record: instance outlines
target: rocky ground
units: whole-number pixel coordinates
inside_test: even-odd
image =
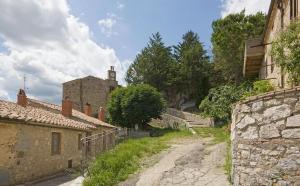
[[[212,186],[223,186],[230,185],[224,172],[223,165],[224,165],[226,150],[226,144],[224,143],[213,145],[207,145],[210,144],[202,139],[190,141],[183,141],[179,144],[173,145],[169,150],[156,157],[159,158],[155,164],[141,171],[140,174],[133,176],[126,181],[118,185],[121,186],[177,186],[205,186],[203,185]]]

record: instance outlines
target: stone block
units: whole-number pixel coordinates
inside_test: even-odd
[[[244,139],[257,139],[258,137],[258,132],[256,127],[254,126],[250,126],[246,131],[241,134],[241,137]]]
[[[264,107],[263,101],[259,101],[252,104],[252,112],[256,112],[260,111],[264,108],[263,105]]]
[[[300,114],[290,117],[288,117],[287,120],[286,126],[289,127],[300,127]]]
[[[281,104],[283,102],[279,99],[272,99],[270,100],[269,100],[265,102],[265,106],[268,107],[277,106]]]
[[[300,101],[298,101],[298,102],[295,106],[295,112],[296,112],[300,111]]]
[[[280,137],[280,135],[279,131],[276,126],[275,124],[268,124],[270,125],[265,125],[260,127],[260,131],[259,132],[260,138],[267,138],[265,139]]]
[[[283,105],[272,107],[265,110],[263,115],[264,119],[266,122],[270,122],[278,120],[283,119],[291,115],[292,111],[291,110],[291,106],[287,105],[288,104],[283,104]]]
[[[284,103],[291,105],[296,103],[298,100],[297,98],[285,98],[284,101]]]
[[[249,125],[255,124],[255,119],[247,115],[235,126],[240,129],[244,129],[245,128]]]
[[[282,136],[283,138],[294,139],[300,139],[300,129],[287,129],[282,131]]]

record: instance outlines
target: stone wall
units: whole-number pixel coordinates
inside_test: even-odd
[[[213,119],[209,118],[204,118],[199,115],[186,112],[171,108],[167,108],[166,111],[166,113],[173,116],[178,117],[187,121],[194,122],[195,122],[200,125],[213,126],[214,124]]]
[[[73,103],[73,108],[82,112],[85,104],[88,103],[91,105],[92,109],[92,116],[96,117],[98,114],[100,106],[101,107],[105,108],[110,91],[118,86],[118,82],[116,81],[105,79],[107,80],[105,80],[91,76],[87,77],[67,82],[63,84],[63,98],[68,97]]]
[[[72,168],[80,167],[81,161],[85,159],[84,153],[86,149],[83,145],[81,148],[78,146],[82,145],[79,141],[79,137],[86,137],[87,132],[78,130],[51,127],[32,124],[18,123],[14,121],[0,121],[0,185],[13,185],[17,183],[23,183],[52,175],[64,171],[69,168],[69,161],[72,160]],[[90,157],[94,157],[98,154],[104,151],[112,148],[115,144],[115,133],[110,132],[112,129],[104,127],[89,133],[94,137],[101,132],[104,132],[108,135],[101,135],[101,139],[89,143],[90,149],[87,153]],[[52,136],[52,132],[56,132],[61,134],[61,149],[60,154],[52,155],[51,150]]]
[[[263,185],[276,185],[280,186],[291,185],[300,185],[300,99],[300,87],[294,89],[277,92],[274,92],[257,97],[253,97],[241,103],[238,103],[233,110],[231,132],[233,165],[232,176],[234,185],[252,186]]]

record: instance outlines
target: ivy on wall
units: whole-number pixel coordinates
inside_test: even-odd
[[[289,74],[289,81],[294,85],[299,85],[300,83],[300,21],[297,21],[290,24],[289,27],[280,34],[273,43],[272,46],[271,54],[274,59],[276,64],[280,66],[283,70]]]

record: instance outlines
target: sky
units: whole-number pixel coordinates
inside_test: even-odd
[[[7,0],[0,0],[0,99],[15,101],[18,89],[24,87],[24,76],[26,92],[29,97],[59,104],[62,98],[62,83],[73,79],[91,75],[105,79],[110,65],[116,67],[118,83],[125,85],[124,76],[128,67],[142,48],[146,46],[150,36],[156,32],[160,32],[166,45],[171,46],[180,42],[183,34],[190,30],[197,32],[206,49],[210,54],[211,48],[210,39],[212,22],[231,13],[237,13],[244,9],[248,15],[260,11],[266,12],[271,0],[146,0],[21,0],[17,1]]]

